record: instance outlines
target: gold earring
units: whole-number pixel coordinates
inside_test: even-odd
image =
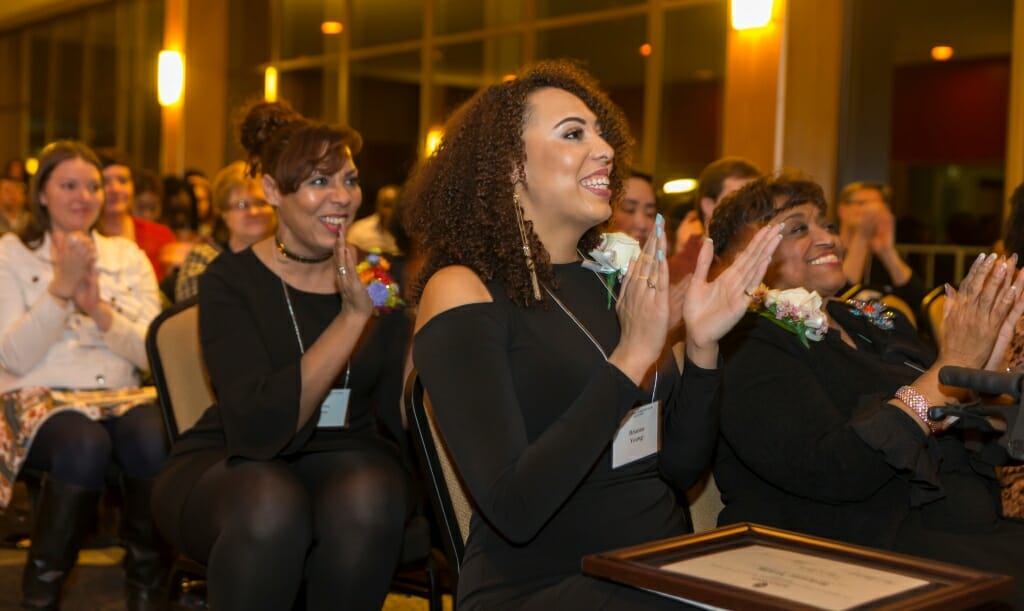
[[[526,260],[526,264],[530,274],[534,298],[538,301],[542,299],[534,261],[532,256],[532,252],[530,247],[518,194],[513,192],[513,204],[516,215],[517,221],[522,243],[523,252]]]

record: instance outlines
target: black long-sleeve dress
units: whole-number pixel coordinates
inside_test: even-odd
[[[717,424],[718,373],[688,363],[681,379],[670,356],[660,369],[656,388],[641,389],[607,360],[568,315],[549,299],[543,305],[522,309],[509,301],[500,282],[488,286],[494,302],[469,304],[438,314],[417,333],[414,345],[415,364],[433,404],[439,426],[477,509],[472,518],[458,593],[460,609],[587,608],[640,608],[677,603],[579,576],[583,555],[690,532],[689,518],[662,475],[678,490],[690,486],[707,466]],[[601,279],[575,263],[554,266],[559,288],[552,290],[610,354],[619,341],[620,326]],[[610,443],[628,410],[651,401],[652,389],[662,404],[661,453],[612,470]]]
[[[885,330],[854,314],[855,307],[830,301],[828,311],[856,343],[855,349],[844,342],[835,328],[822,340],[803,347],[796,335],[759,316],[750,313],[721,343],[725,360],[721,397],[721,434],[713,473],[726,505],[719,518],[719,524],[747,521],[1016,575],[1019,584],[1024,580],[1024,524],[999,517],[999,494],[992,466],[1005,460],[1005,452],[990,441],[968,451],[961,434],[953,431],[935,436],[925,435],[913,418],[888,403],[899,386],[909,384],[934,362],[935,354],[918,339],[912,326],[899,314],[892,330]],[[1016,603],[1023,602],[1019,585]]]
[[[347,427],[343,429],[317,428],[319,410],[296,432],[301,389],[300,350],[285,298],[283,282],[259,260],[250,248],[235,254],[225,253],[212,262],[200,280],[200,330],[204,356],[218,402],[206,410],[198,422],[179,439],[161,476],[159,502],[155,503],[156,517],[164,533],[180,543],[179,520],[190,489],[211,465],[225,459],[266,460],[293,457],[304,453],[357,449],[380,452],[398,461],[396,448],[380,435],[374,412],[397,409],[401,388],[402,357],[408,324],[401,313],[386,314],[372,319],[362,334],[352,359],[348,386],[351,390]],[[342,304],[338,294],[315,294],[288,287],[304,347],[309,348],[338,313]],[[346,374],[343,370],[335,386],[344,387]]]

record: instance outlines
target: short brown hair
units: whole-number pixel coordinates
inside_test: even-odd
[[[838,199],[838,203],[847,203],[851,201],[854,193],[860,190],[874,190],[878,192],[886,205],[890,204],[891,191],[890,187],[884,183],[867,181],[858,181],[849,184],[844,187],[840,193]]]
[[[703,198],[708,198],[714,201],[718,200],[724,188],[724,181],[729,178],[756,178],[762,175],[759,169],[750,162],[740,157],[723,157],[709,164],[703,169],[698,178],[698,185],[696,209],[702,224],[706,222],[700,202]]]
[[[803,174],[795,172],[788,172],[770,176],[760,177],[748,183],[722,201],[716,209],[707,232],[714,243],[715,255],[721,255],[733,245],[732,241],[742,228],[751,224],[763,224],[781,212],[799,205],[810,203],[816,206],[824,214],[827,210],[827,203],[821,186]]]

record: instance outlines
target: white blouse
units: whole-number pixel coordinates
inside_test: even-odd
[[[53,276],[50,234],[46,234],[39,248],[30,251],[14,233],[0,237],[0,392],[31,386],[84,389],[125,387],[139,385],[139,371],[149,369],[144,343],[149,324],[160,310],[157,282],[151,264],[134,242],[120,237],[104,237],[93,231],[92,235],[97,247],[100,297],[113,309],[112,325],[102,333],[91,318],[49,293],[48,288]]]

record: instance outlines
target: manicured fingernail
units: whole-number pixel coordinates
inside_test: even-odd
[[[1009,263],[1015,267],[1018,260],[1018,257],[1016,253],[1014,253],[1009,257],[1008,262]]]
[[[779,223],[779,230],[780,232],[784,230],[785,228],[785,221]]]
[[[994,262],[997,257],[997,253],[993,252],[988,255],[987,260],[989,262]]]
[[[984,252],[982,252],[977,256],[976,261],[980,261],[984,259],[986,255]]]
[[[657,252],[657,259],[659,262],[663,261],[664,257],[664,252],[662,249],[658,249]]]
[[[952,295],[953,290],[952,286],[948,283],[944,283],[944,290],[947,297],[951,297]]]
[[[660,226],[664,226],[664,218],[662,214],[661,213],[657,213],[656,218],[656,224]]]
[[[662,224],[657,224],[656,227],[656,236],[657,238],[661,238],[663,233],[663,229],[661,225]]]
[[[705,240],[708,244],[709,243],[713,244],[713,239],[710,237],[706,237]]]

